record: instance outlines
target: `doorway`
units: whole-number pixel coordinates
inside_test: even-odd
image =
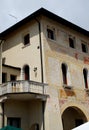
[[[25,65],[24,68],[24,79],[26,80],[30,80],[30,70],[28,65]]]

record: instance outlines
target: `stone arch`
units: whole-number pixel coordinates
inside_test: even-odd
[[[67,106],[62,113],[62,118],[63,130],[69,130],[74,128],[88,121],[87,117],[85,113],[82,109],[79,108],[81,107],[73,106]]]

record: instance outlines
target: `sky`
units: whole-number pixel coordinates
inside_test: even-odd
[[[46,9],[63,18],[83,28],[84,29],[89,31],[89,0],[0,0],[0,32],[2,32],[13,25],[20,21],[24,18],[26,17],[37,10],[42,7]]]

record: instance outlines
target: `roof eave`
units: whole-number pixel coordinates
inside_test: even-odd
[[[63,25],[67,26],[68,27],[84,35],[89,36],[89,31],[86,30],[68,21],[64,19],[49,11],[43,8],[40,8],[40,9],[36,11],[27,17],[22,20],[11,27],[1,33],[0,36],[1,39],[9,33],[13,31],[27,23],[31,20],[41,15],[43,15],[60,23]]]

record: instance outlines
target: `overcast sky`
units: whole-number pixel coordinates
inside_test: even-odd
[[[73,23],[89,31],[89,0],[0,0],[0,32],[4,31],[5,30],[17,22],[29,15],[38,9],[42,7],[56,14]]]

